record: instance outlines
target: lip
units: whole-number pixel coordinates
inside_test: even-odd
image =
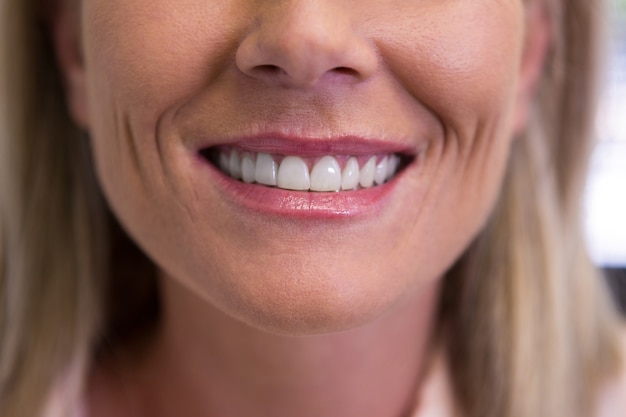
[[[329,138],[299,137],[287,136],[280,134],[265,134],[252,137],[241,138],[220,142],[213,142],[196,148],[198,152],[204,149],[227,145],[233,147],[252,152],[287,155],[294,155],[306,157],[330,155],[361,155],[389,153],[399,153],[409,156],[415,156],[417,152],[414,147],[401,143],[377,139],[368,139],[351,135],[336,136]]]
[[[405,144],[373,139],[366,139],[348,135],[330,138],[315,138],[285,137],[274,133],[248,138],[242,138],[225,142],[214,142],[210,145],[198,148],[196,152],[196,162],[201,173],[227,202],[236,210],[241,208],[247,212],[298,219],[319,219],[323,220],[355,218],[374,215],[382,210],[392,196],[406,169],[399,173],[386,183],[370,188],[352,191],[330,192],[295,191],[254,184],[247,184],[232,178],[222,172],[202,155],[203,151],[218,146],[229,146],[252,152],[261,152],[282,155],[296,155],[306,157],[329,155],[366,155],[398,153],[414,160],[407,168],[416,163],[418,153],[416,149]]]

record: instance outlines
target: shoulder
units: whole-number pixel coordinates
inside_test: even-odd
[[[622,360],[621,367],[615,378],[608,383],[601,392],[600,395],[596,417],[626,417],[626,327],[622,330],[621,344]]]

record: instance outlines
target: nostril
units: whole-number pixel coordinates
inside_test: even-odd
[[[285,77],[292,78],[287,70],[277,65],[267,64],[256,66],[251,70],[259,76],[264,76],[270,78],[281,79]],[[355,77],[359,77],[359,72],[355,69],[343,66],[338,67],[334,68],[329,72],[345,76]]]
[[[268,75],[277,75],[284,74],[287,72],[279,66],[275,65],[268,64],[266,65],[258,65],[253,68],[256,72]]]
[[[358,77],[359,73],[355,69],[347,67],[337,67],[333,69],[333,71],[340,74],[345,75],[356,77]]]

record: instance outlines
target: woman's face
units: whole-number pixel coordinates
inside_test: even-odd
[[[225,312],[255,326],[284,333],[311,333],[348,328],[369,321],[435,283],[483,226],[498,194],[514,132],[522,125],[527,103],[526,39],[526,7],[520,0],[83,0],[80,18],[82,57],[65,63],[70,104],[75,119],[90,132],[98,178],[112,209],[134,239],[165,273]]]

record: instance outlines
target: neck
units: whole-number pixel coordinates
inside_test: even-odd
[[[171,279],[165,278],[163,283],[164,321],[157,340],[141,371],[143,384],[141,407],[147,415],[164,417],[177,416],[230,416],[263,415],[274,416],[403,417],[411,412],[425,367],[437,300],[437,286],[424,290],[377,320],[356,329],[332,334],[293,337],[276,335],[252,328],[225,315]]]

